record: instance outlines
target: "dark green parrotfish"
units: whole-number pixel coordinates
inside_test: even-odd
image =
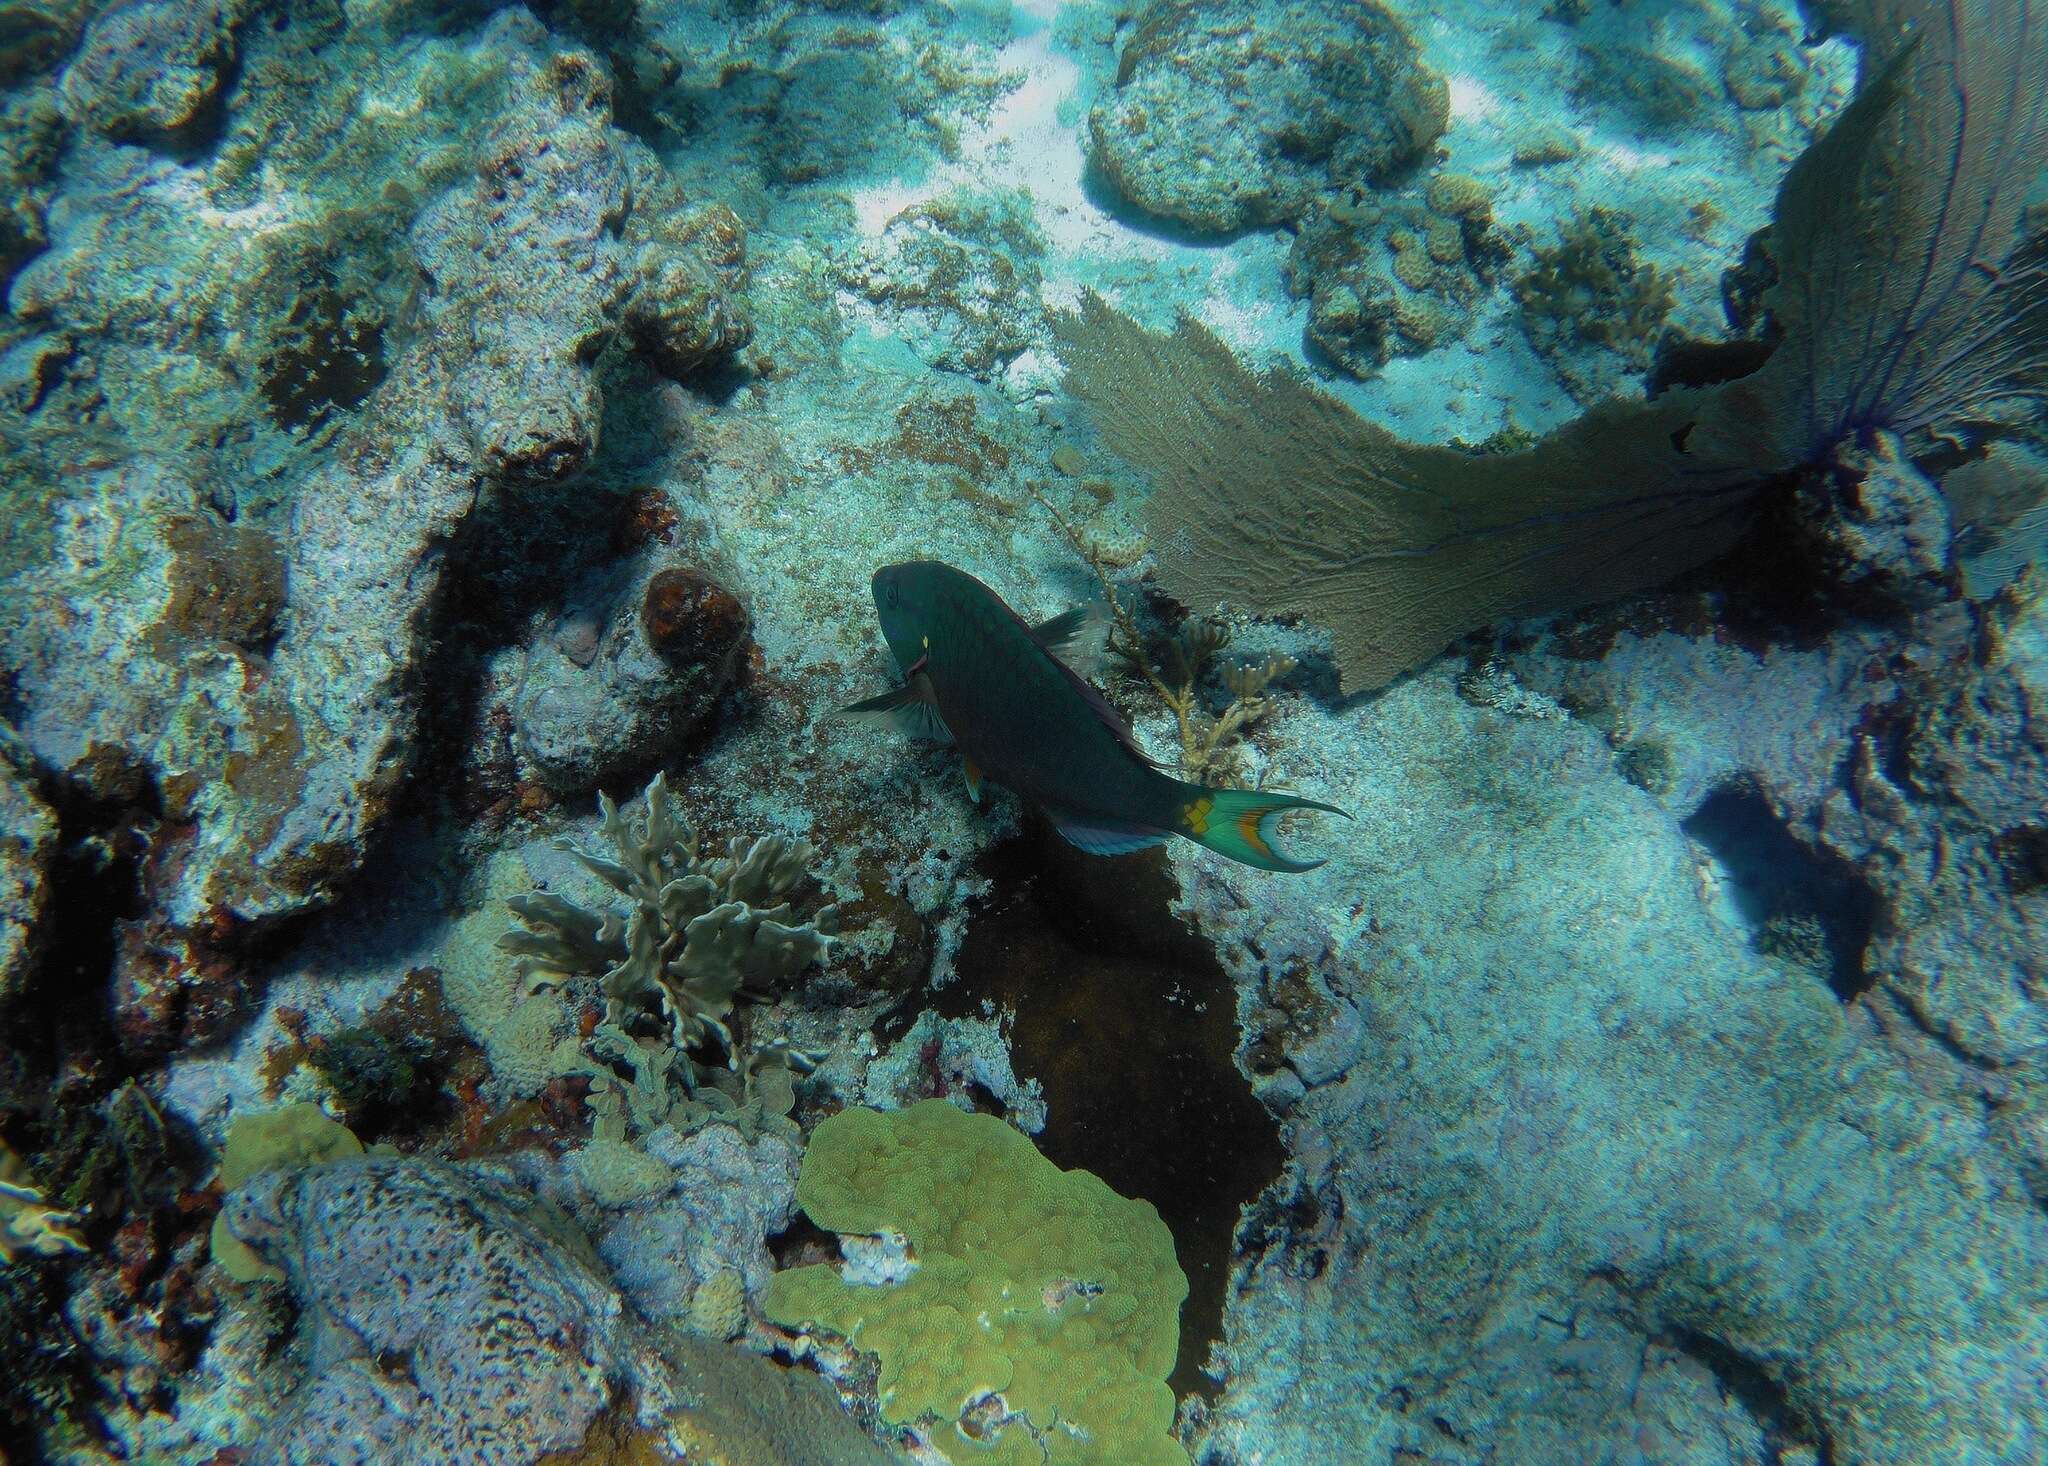
[[[1234,860],[1266,870],[1300,873],[1323,863],[1286,858],[1273,847],[1274,822],[1287,810],[1308,809],[1343,815],[1336,807],[1285,793],[1209,787],[1176,779],[1142,751],[1128,727],[1098,691],[1061,660],[1060,654],[1101,633],[1101,624],[1085,610],[1071,611],[1033,628],[977,578],[937,561],[915,561],[883,567],[873,577],[872,588],[884,636],[905,676],[902,686],[844,709],[848,715],[885,718],[918,735],[958,745],[970,793],[978,801],[982,778],[991,778],[1044,809],[1068,841],[1093,854],[1123,854],[1182,835]]]

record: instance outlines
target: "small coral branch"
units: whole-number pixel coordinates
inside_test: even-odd
[[[1180,766],[1186,777],[1201,782],[1227,781],[1240,773],[1239,745],[1274,706],[1265,689],[1296,667],[1293,658],[1275,655],[1259,663],[1240,663],[1223,670],[1223,681],[1233,698],[1220,716],[1211,716],[1202,708],[1198,688],[1219,653],[1231,644],[1229,625],[1207,616],[1185,622],[1166,648],[1174,666],[1171,683],[1155,664],[1132,615],[1115,590],[1109,570],[1125,567],[1110,557],[1100,541],[1078,526],[1035,490],[1034,497],[1098,580],[1112,619],[1107,650],[1132,674],[1144,680],[1175,719],[1181,749]]]
[[[12,1150],[0,1142],[0,1264],[14,1263],[31,1256],[52,1257],[64,1252],[84,1252],[86,1243],[76,1230],[81,1221],[77,1214],[50,1205],[29,1177],[25,1164]]]

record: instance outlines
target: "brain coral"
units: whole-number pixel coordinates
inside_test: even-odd
[[[894,1424],[954,1421],[956,1454],[974,1450],[978,1459],[1125,1466],[1186,1462],[1170,1431],[1175,1402],[1165,1380],[1178,1348],[1178,1310],[1188,1290],[1168,1231],[1149,1202],[1122,1198],[1088,1171],[1061,1171],[1005,1122],[933,1099],[894,1113],[852,1108],[820,1124],[804,1157],[797,1199],[817,1225],[847,1235],[903,1234],[916,1264],[902,1281],[882,1287],[851,1285],[829,1264],[778,1272],[771,1280],[764,1305],[768,1316],[789,1325],[823,1325],[880,1356],[881,1413]]]
[[[310,1375],[264,1432],[257,1460],[322,1466],[399,1461],[518,1463],[577,1445],[607,1404],[630,1359],[619,1300],[569,1224],[523,1191],[489,1174],[416,1159],[356,1157],[306,1169],[261,1174],[230,1195],[223,1212],[230,1232],[283,1266],[311,1331]]]

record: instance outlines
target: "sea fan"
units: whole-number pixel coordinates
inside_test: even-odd
[[[2025,199],[2048,165],[2048,9],[2029,0],[1869,0],[1850,28],[1880,63],[1834,126],[1793,165],[1780,189],[1770,243],[1781,281],[1768,300],[1784,341],[1758,383],[1776,399],[1775,421],[1784,451],[1801,461],[1818,461],[1847,438],[1878,429],[1910,436],[1993,419],[2001,405],[2041,400],[2048,353],[2048,245],[2022,238]]]
[[[1599,408],[1521,453],[1478,457],[1401,441],[1283,369],[1255,376],[1192,320],[1167,337],[1143,330],[1093,298],[1054,324],[1070,392],[1084,403],[1108,446],[1157,481],[1146,512],[1165,585],[1197,609],[1226,600],[1261,614],[1304,614],[1330,627],[1345,692],[1374,688],[1435,655],[1459,635],[1504,616],[1554,612],[1650,587],[1724,553],[1742,533],[1759,486],[1832,458],[1843,445],[1880,430],[1917,442],[1986,426],[2048,392],[2048,244],[2022,241],[2023,199],[2048,160],[2048,20],[2030,0],[1874,0],[1855,29],[1884,60],[1834,126],[1787,174],[1769,244],[1779,277],[1768,298],[1779,336],[1775,352],[1752,374],[1716,387]]]

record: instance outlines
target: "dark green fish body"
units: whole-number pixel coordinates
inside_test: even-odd
[[[1124,853],[1182,834],[1244,863],[1280,871],[1306,870],[1321,862],[1297,862],[1279,855],[1269,842],[1270,823],[1287,809],[1341,810],[1287,794],[1210,788],[1173,778],[1145,755],[1107,701],[1055,653],[1090,624],[1075,612],[1034,629],[978,579],[938,562],[919,561],[885,567],[874,575],[873,590],[885,638],[906,676],[902,688],[851,707],[851,713],[887,715],[928,736],[951,739],[962,752],[971,791],[989,777],[1046,810],[1068,840],[1097,854]]]

